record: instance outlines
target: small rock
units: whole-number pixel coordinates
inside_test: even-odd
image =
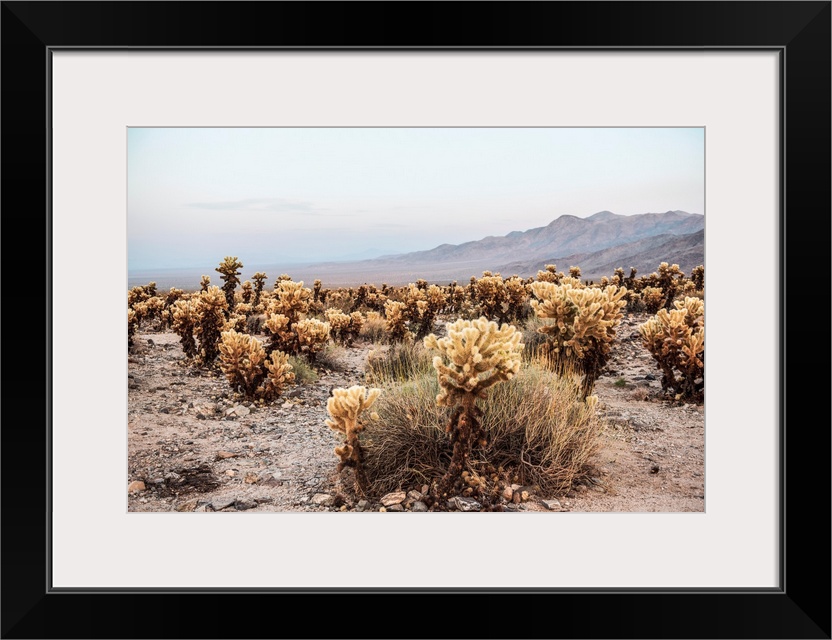
[[[256,507],[258,503],[256,499],[239,499],[234,502],[234,507],[238,510],[246,510],[251,509]]]
[[[424,497],[422,493],[418,491],[414,490],[412,490],[407,493],[407,498],[415,502],[416,501],[421,501]]]
[[[508,486],[503,489],[502,493],[502,497],[507,501],[511,501],[513,496],[514,491],[511,489],[512,488]]]
[[[600,493],[606,493],[606,489],[602,486],[598,485],[594,485],[591,490],[593,490]]]
[[[397,504],[393,504],[388,507],[387,506],[387,511],[392,512],[404,512],[404,507],[399,503]]]
[[[567,498],[573,499],[577,497],[577,493],[574,491],[570,490],[565,494]]]
[[[511,484],[510,486],[513,491],[516,491],[521,488],[521,485],[517,484]]]
[[[146,490],[145,482],[141,481],[134,481],[129,484],[127,489],[129,493],[134,493],[144,491]]]
[[[382,497],[380,501],[383,506],[388,507],[393,505],[400,504],[405,500],[406,496],[405,492],[401,491],[397,492],[393,492],[389,493]]]
[[[512,503],[515,504],[519,504],[522,500],[521,496],[521,492],[516,490],[512,492]]]
[[[236,453],[227,451],[219,451],[216,455],[217,460],[222,460],[239,457],[237,456],[240,454]]]
[[[335,500],[331,495],[322,493],[318,493],[313,495],[310,501],[313,504],[321,506],[331,506]]]
[[[244,482],[247,484],[255,484],[258,480],[259,478],[257,474],[252,472],[248,472],[244,477]]]
[[[561,505],[559,501],[555,499],[549,500],[541,500],[540,503],[545,507],[550,510],[558,511],[561,509]]]
[[[369,502],[367,500],[363,499],[359,500],[356,506],[355,510],[361,512],[365,511],[369,506]]]
[[[236,475],[236,471],[232,469],[228,469],[230,470],[226,470],[225,475],[230,477],[234,477]]]
[[[231,506],[235,504],[236,500],[235,498],[219,498],[213,500],[211,504],[211,508],[215,511],[220,511]]]
[[[194,511],[199,501],[195,498],[182,503],[175,507],[175,510],[179,512],[190,512]]]
[[[460,511],[470,512],[471,511],[478,511],[483,507],[480,503],[472,498],[468,498],[459,496],[456,496],[448,501],[449,506],[454,507]]]
[[[427,494],[429,490],[429,486],[427,484],[423,484],[421,488],[420,487],[420,492],[424,495],[426,495]]]
[[[294,406],[293,403],[287,400],[287,401],[282,404],[281,407],[284,408],[290,408]]]
[[[239,417],[245,417],[251,413],[250,409],[244,405],[240,404],[234,406],[232,410],[234,414]]]
[[[420,501],[415,501],[412,506],[412,512],[428,512],[428,507],[424,502]]]

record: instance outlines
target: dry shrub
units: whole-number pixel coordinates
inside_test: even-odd
[[[327,343],[321,351],[317,352],[315,359],[315,364],[320,367],[334,371],[345,371],[345,365],[346,349],[340,345],[332,343]]]
[[[433,363],[433,354],[428,351],[421,342],[405,342],[403,343],[396,343],[370,351],[367,358],[365,370],[368,381],[372,383],[385,381],[400,383],[427,374],[434,372]]]
[[[365,340],[375,343],[381,342],[385,340],[387,336],[387,323],[385,317],[377,311],[369,311],[366,315],[363,323],[359,331],[359,337]]]
[[[498,469],[507,477],[517,477],[520,484],[539,486],[542,492],[554,494],[568,490],[574,480],[582,476],[590,458],[597,450],[602,424],[595,411],[596,397],[590,396],[586,402],[580,401],[581,385],[577,376],[560,376],[540,365],[531,364],[524,367],[510,380],[493,387],[481,406],[483,414],[481,421],[488,438],[488,446],[476,450],[469,462],[470,468],[485,475]],[[399,489],[431,483],[445,473],[451,461],[452,444],[445,432],[448,411],[436,406],[436,396],[440,390],[435,373],[426,373],[403,383],[389,383],[381,385],[384,390],[374,407],[380,420],[368,423],[362,438],[369,494],[380,495]]]

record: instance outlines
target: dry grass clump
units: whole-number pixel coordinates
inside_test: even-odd
[[[365,316],[359,331],[359,337],[373,343],[378,343],[387,339],[387,322],[384,316],[380,313],[376,311],[368,311]]]
[[[421,342],[406,342],[402,343],[396,343],[372,350],[368,355],[366,363],[366,376],[369,382],[403,382],[433,372],[433,354],[426,349]]]
[[[595,410],[596,397],[590,396],[586,402],[580,400],[581,383],[576,376],[560,376],[538,364],[528,364],[510,380],[494,386],[481,404],[482,413],[481,422],[487,441],[486,446],[474,450],[468,462],[468,477],[490,486],[482,493],[493,493],[493,486],[505,482],[539,486],[542,492],[555,494],[568,490],[574,480],[582,476],[591,456],[597,451],[602,424]],[[407,381],[382,384],[383,392],[374,406],[380,420],[368,423],[362,437],[364,454],[363,463],[368,481],[368,494],[379,495],[403,488],[429,484],[444,475],[450,464],[453,446],[445,431],[447,412],[435,404],[440,389],[436,374],[425,373]]]

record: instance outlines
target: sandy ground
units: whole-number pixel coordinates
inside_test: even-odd
[[[128,454],[126,479],[129,511],[202,511],[206,512],[380,510],[380,503],[344,504],[337,499],[339,482],[333,448],[342,442],[325,424],[327,399],[332,388],[362,383],[363,364],[372,344],[358,343],[343,353],[336,370],[323,370],[317,383],[291,387],[279,402],[264,408],[236,401],[223,377],[189,367],[174,333],[138,333],[128,359]],[[704,407],[660,399],[660,376],[649,353],[642,347],[635,327],[648,316],[626,316],[619,329],[611,360],[595,387],[605,427],[593,474],[561,496],[532,495],[513,509],[534,511],[611,512],[704,512]]]

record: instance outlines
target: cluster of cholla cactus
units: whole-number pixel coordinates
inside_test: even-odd
[[[332,390],[332,395],[327,402],[327,411],[331,417],[324,422],[327,426],[346,437],[343,445],[335,448],[335,453],[340,461],[336,471],[339,473],[348,467],[353,469],[356,489],[361,495],[365,495],[368,485],[366,474],[362,465],[363,453],[359,437],[364,428],[364,424],[360,419],[362,412],[371,407],[381,393],[381,389],[375,388],[368,389],[363,386],[358,385],[348,388],[337,388]]]
[[[330,327],[328,323],[307,317],[312,299],[312,291],[304,286],[302,281],[294,282],[288,277],[280,276],[276,282],[274,291],[268,302],[266,310],[265,327],[270,336],[266,351],[270,352],[276,349],[293,354],[306,353],[312,360],[329,339]]]
[[[447,303],[447,297],[440,287],[436,285],[428,285],[426,281],[420,279],[417,283],[410,283],[405,291],[404,300],[404,314],[409,326],[417,339],[422,339],[432,331],[435,318],[443,309]]]
[[[557,285],[564,276],[563,272],[558,272],[555,264],[546,264],[544,270],[538,270],[536,277],[536,281],[545,282],[551,282]]]
[[[524,319],[528,309],[525,303],[528,301],[529,295],[526,282],[516,274],[504,280],[500,273],[493,274],[489,271],[484,271],[482,277],[472,281],[473,295],[479,313],[486,318],[494,319],[500,323],[518,321]]]
[[[325,309],[326,322],[330,325],[330,338],[347,346],[351,345],[361,330],[364,320],[363,315],[359,312],[353,312],[349,314],[343,313],[337,309]]]
[[[240,284],[239,275],[243,265],[236,257],[226,256],[220,264],[215,270],[221,274],[221,278],[224,283],[222,289],[226,299],[227,307],[229,311],[234,307],[234,293],[237,285]]]
[[[520,369],[523,345],[520,332],[511,324],[504,324],[498,327],[497,323],[482,317],[475,320],[459,320],[447,326],[447,336],[439,339],[432,333],[424,339],[424,346],[441,352],[433,360],[441,390],[437,398],[437,404],[453,409],[445,432],[450,435],[453,448],[451,461],[447,470],[437,487],[437,498],[446,495],[467,469],[468,460],[475,448],[487,446],[487,438],[480,421],[482,413],[476,404],[476,399],[485,397],[487,389],[500,382],[511,379]]]
[[[651,353],[662,373],[662,387],[665,392],[673,393],[676,399],[699,401],[704,400],[704,302],[701,298],[688,297],[675,301],[673,310],[660,309],[656,315],[638,327],[644,345]]]
[[[208,367],[213,365],[219,353],[218,344],[226,324],[226,314],[228,310],[227,300],[221,289],[216,286],[209,286],[207,290],[200,293],[197,299],[197,322],[195,326],[195,334],[199,342],[198,356],[202,365]]]
[[[560,284],[540,281],[531,284],[532,292],[536,298],[531,304],[536,316],[548,322],[537,330],[548,338],[544,346],[544,355],[556,371],[563,373],[577,366],[583,377],[583,397],[587,397],[591,392],[603,366],[607,362],[618,324],[623,316],[625,289],[611,285],[603,289],[596,287],[585,287],[575,277],[560,278]]]
[[[412,336],[407,323],[406,304],[400,301],[388,300],[384,308],[387,332],[391,342],[401,342],[409,340]]]
[[[271,401],[280,396],[286,386],[294,381],[295,376],[288,361],[288,355],[279,351],[273,351],[267,355],[262,343],[257,339],[245,333],[230,330],[222,332],[218,346],[220,355],[220,366],[231,387],[249,400]]]
[[[201,276],[200,287],[200,292],[202,292],[207,291],[209,286],[210,286],[210,277],[207,275],[203,275]]]
[[[309,318],[298,321],[292,327],[296,337],[296,342],[298,353],[305,354],[310,362],[314,362],[317,354],[325,345],[330,337],[330,327],[327,322],[323,322],[314,318]]]
[[[199,323],[199,297],[183,297],[174,302],[169,312],[171,319],[171,326],[173,330],[180,338],[180,343],[187,358],[195,358],[198,353],[198,349],[194,336],[197,324]]]

